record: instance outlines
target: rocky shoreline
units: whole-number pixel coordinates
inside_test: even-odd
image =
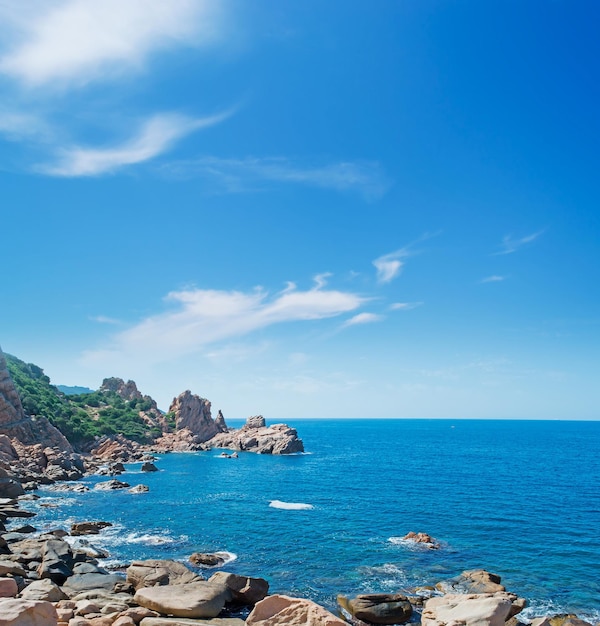
[[[93,537],[111,524],[103,521],[74,521],[68,531],[59,528],[40,534],[28,523],[21,522],[35,517],[35,513],[27,509],[27,504],[40,496],[30,493],[14,498],[0,498],[0,626],[250,626],[272,626],[298,624],[334,626],[419,623],[423,626],[521,626],[518,616],[527,602],[504,588],[499,576],[483,570],[466,571],[456,577],[399,593],[377,593],[337,598],[337,615],[308,599],[269,593],[268,580],[223,571],[224,559],[220,554],[191,554],[188,564],[168,559],[134,560],[122,571],[109,571],[98,563],[109,554],[93,545]],[[531,626],[594,626],[573,615],[533,618]],[[403,539],[429,550],[440,543],[427,534],[409,532]],[[219,569],[207,579],[201,574],[206,568]]]

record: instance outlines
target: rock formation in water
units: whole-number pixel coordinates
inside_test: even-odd
[[[171,433],[165,433],[156,443],[157,449],[174,450],[198,450],[204,448],[203,444],[219,433],[228,430],[224,419],[220,411],[216,420],[212,418],[210,401],[186,390],[174,399],[170,406],[168,414],[173,416],[175,423],[175,431]]]
[[[230,429],[226,432],[219,433],[207,442],[208,446],[244,451],[249,451],[261,454],[287,454],[303,452],[304,448],[302,440],[298,438],[297,431],[285,424],[275,424],[268,427],[263,416],[254,416],[248,418],[244,426],[240,429]]]

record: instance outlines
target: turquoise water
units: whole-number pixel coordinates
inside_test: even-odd
[[[159,473],[143,474],[135,464],[119,479],[149,485],[150,493],[96,492],[61,495],[58,509],[39,508],[38,528],[65,526],[71,521],[103,519],[116,525],[91,541],[110,550],[110,563],[124,563],[134,558],[187,558],[193,551],[228,551],[237,557],[226,565],[225,570],[268,578],[272,591],[307,597],[332,608],[337,594],[401,590],[434,583],[467,569],[484,568],[499,574],[507,588],[529,599],[528,616],[571,611],[595,621],[600,621],[600,459],[600,422],[393,420],[296,420],[289,424],[297,428],[309,454],[277,457],[241,453],[238,459],[220,458],[218,452],[164,455],[157,462]],[[396,540],[411,530],[428,532],[443,543],[440,551],[417,549]],[[269,506],[272,501],[310,505],[314,508],[289,510]],[[84,478],[90,486],[106,477]]]

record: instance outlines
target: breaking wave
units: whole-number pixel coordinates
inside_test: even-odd
[[[277,500],[273,500],[269,502],[269,506],[273,508],[281,509],[286,510],[307,510],[314,509],[314,506],[312,504],[302,503],[298,503],[286,502]]]

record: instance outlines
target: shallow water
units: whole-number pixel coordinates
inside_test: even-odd
[[[296,420],[290,424],[298,429],[308,454],[279,457],[241,453],[237,459],[220,457],[218,452],[164,455],[156,462],[161,472],[142,474],[135,464],[119,479],[149,485],[150,493],[100,492],[60,495],[41,490],[39,495],[55,498],[59,508],[43,508],[36,504],[38,528],[67,527],[71,521],[106,520],[115,524],[90,541],[111,551],[110,564],[125,563],[133,558],[186,558],[193,552],[231,552],[226,570],[269,579],[272,591],[307,597],[332,608],[337,594],[405,590],[451,577],[466,569],[484,568],[499,574],[507,588],[529,599],[526,616],[571,611],[594,621],[600,621],[600,547],[596,536],[600,525],[600,422],[395,420]],[[428,532],[442,542],[441,550],[425,550],[397,540],[411,530]],[[91,486],[107,477],[84,478]]]

